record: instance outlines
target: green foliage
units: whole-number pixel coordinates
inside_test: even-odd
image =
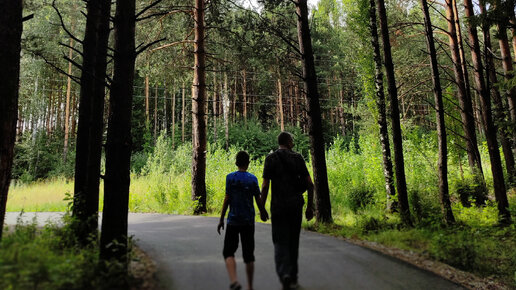
[[[434,237],[432,241],[431,253],[435,258],[453,266],[466,270],[474,270],[478,262],[478,256],[476,249],[478,246],[477,242],[471,238],[470,234],[466,232],[452,233],[454,232],[443,232]]]
[[[66,162],[63,159],[63,149],[62,132],[57,132],[53,137],[48,137],[45,131],[40,130],[35,132],[28,132],[23,135],[20,142],[15,143],[15,157],[13,161],[13,167],[12,178],[21,182],[26,183],[41,179],[45,179],[59,177],[72,178],[74,170],[75,153],[73,144],[70,144]]]
[[[83,248],[78,244],[73,231],[74,219],[67,213],[59,224],[49,223],[43,227],[39,227],[34,219],[32,222],[23,222],[22,213],[13,229],[6,229],[0,244],[0,289],[117,289],[127,281],[135,285],[139,282],[131,276],[121,275],[122,265],[114,262],[104,262],[100,268],[98,244],[95,240],[93,246]]]

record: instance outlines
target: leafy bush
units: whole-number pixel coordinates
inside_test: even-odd
[[[355,213],[356,213],[361,209],[368,205],[373,203],[373,192],[366,188],[360,187],[359,188],[355,188],[350,190],[347,194],[346,198],[348,207]]]
[[[432,241],[431,255],[435,258],[448,264],[464,270],[474,270],[478,268],[478,260],[477,249],[479,245],[477,243],[468,232],[463,231],[459,231],[456,233],[449,231],[437,235]]]

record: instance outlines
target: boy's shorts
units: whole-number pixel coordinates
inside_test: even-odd
[[[224,242],[223,255],[225,259],[229,257],[233,257],[238,247],[238,240],[239,234],[241,241],[242,245],[243,259],[246,264],[255,261],[254,252],[254,233],[255,229],[254,225],[227,225]]]

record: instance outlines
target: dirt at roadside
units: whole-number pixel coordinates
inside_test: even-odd
[[[129,273],[132,278],[131,285],[131,290],[150,290],[159,289],[158,281],[156,275],[157,268],[155,262],[143,251],[135,245],[133,245],[132,254],[131,260],[129,266]]]

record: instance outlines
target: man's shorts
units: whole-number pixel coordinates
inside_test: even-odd
[[[254,233],[255,229],[254,225],[227,225],[224,242],[223,255],[225,259],[229,257],[233,257],[238,247],[238,240],[239,234],[241,240],[242,246],[243,258],[245,263],[255,262],[254,251]]]

